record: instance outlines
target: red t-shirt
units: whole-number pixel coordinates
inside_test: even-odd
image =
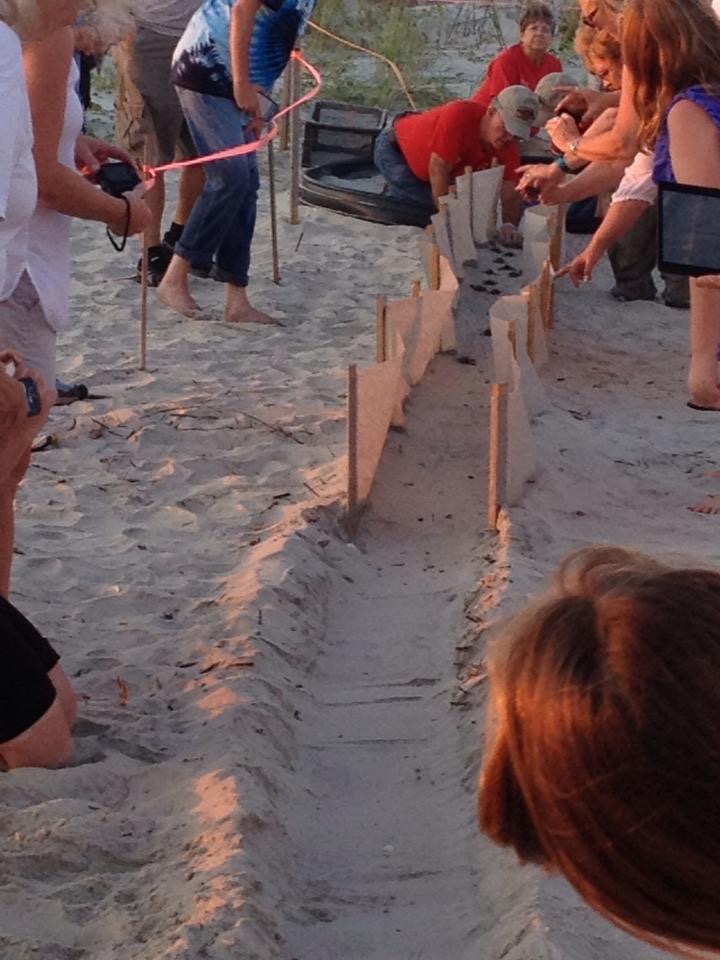
[[[534,91],[540,79],[549,74],[562,71],[562,64],[558,58],[547,52],[540,65],[535,64],[525,53],[520,42],[501,52],[489,65],[485,79],[474,95],[473,100],[487,107],[495,96],[508,86],[520,84]]]
[[[487,109],[470,100],[452,102],[419,114],[410,114],[395,121],[395,132],[398,144],[413,174],[422,181],[429,182],[429,167],[432,154],[436,154],[451,167],[450,173],[453,178],[462,174],[467,165],[476,171],[490,168],[494,159],[505,168],[504,180],[518,181],[517,167],[521,164],[519,148],[515,142],[499,150],[485,147],[480,141],[480,123]]]

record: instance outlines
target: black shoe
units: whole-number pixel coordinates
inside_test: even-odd
[[[79,383],[68,384],[56,379],[56,385],[57,398],[55,402],[56,406],[69,404],[88,399],[89,395],[89,391],[86,385]]]
[[[172,251],[162,244],[148,248],[148,285],[151,287],[157,287],[162,279],[166,271],[172,257]],[[140,258],[137,265],[136,276],[137,283],[142,283],[142,258]]]
[[[655,287],[642,289],[622,288],[615,284],[610,291],[610,295],[615,299],[621,302],[646,301],[650,302],[655,301],[656,294]]]
[[[663,301],[666,306],[677,309],[689,309],[690,305],[689,296],[688,298],[677,295],[666,294],[663,295]]]

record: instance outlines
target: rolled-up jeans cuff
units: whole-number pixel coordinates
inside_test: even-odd
[[[249,281],[248,274],[240,275],[226,270],[215,264],[212,271],[212,275],[214,279],[220,282],[230,284],[239,287],[247,287]]]
[[[186,248],[181,241],[177,241],[173,250],[173,253],[179,256],[190,264],[191,268],[198,270],[204,271],[209,273],[213,265],[212,258],[203,257],[196,254],[190,249]]]

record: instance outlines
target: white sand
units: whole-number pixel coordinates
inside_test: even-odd
[[[579,292],[562,287],[550,364],[543,374],[551,408],[532,424],[542,463],[538,478],[497,539],[485,533],[485,452],[490,343],[483,335],[494,294],[471,292],[468,283],[495,281],[501,293],[516,292],[521,281],[485,253],[461,290],[460,351],[479,360],[475,368],[440,357],[409,403],[407,432],[392,434],[357,546],[348,543],[339,524],[345,449],[345,365],[374,357],[374,296],[406,296],[410,280],[420,275],[413,229],[378,227],[303,207],[303,224],[282,229],[283,286],[271,285],[266,195],[254,262],[258,306],[283,311],[286,329],[229,329],[219,323],[192,324],[153,306],[148,372],[137,372],[138,287],[113,278],[134,272],[134,255],[115,255],[97,226],[79,226],[73,299],[77,326],[61,348],[61,371],[112,397],[67,408],[54,419],[60,445],[36,456],[20,500],[13,600],[54,639],[82,696],[77,764],[63,771],[20,771],[2,777],[0,956],[9,960],[352,960],[645,960],[653,955],[584,909],[563,884],[519,868],[475,831],[474,790],[482,743],[485,641],[495,623],[523,603],[568,549],[600,539],[716,563],[719,520],[689,513],[686,506],[720,485],[701,476],[713,465],[706,438],[715,418],[684,407],[688,314],[649,304],[618,305],[607,296],[608,272]],[[198,299],[219,309],[220,288],[197,280]]]

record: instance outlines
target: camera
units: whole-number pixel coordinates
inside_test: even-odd
[[[100,167],[93,179],[105,193],[118,198],[124,194],[133,190],[141,181],[136,169],[130,164],[122,161],[110,161]]]

